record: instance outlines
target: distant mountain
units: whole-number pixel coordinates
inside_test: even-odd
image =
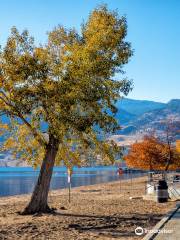
[[[153,126],[155,127],[159,125],[158,123],[160,123],[161,126],[163,121],[167,121],[166,122],[171,119],[175,122],[180,120],[180,100],[171,100],[171,101],[167,103],[164,107],[160,109],[156,109],[151,111],[146,112],[132,121],[133,125],[139,128],[144,128],[144,126],[148,127]]]
[[[141,115],[146,112],[151,111],[155,109],[160,109],[166,106],[166,104],[164,103],[151,101],[145,100],[137,100],[125,98],[124,99],[120,99],[116,104],[117,108],[120,109],[124,110],[131,114],[136,115]]]
[[[123,109],[118,109],[118,113],[117,111],[115,118],[119,121],[117,122],[121,125],[124,125],[136,118],[136,115],[133,114]]]
[[[171,100],[167,103],[166,108],[170,109],[172,111],[176,112],[180,112],[180,99],[173,99]]]
[[[177,131],[176,138],[180,140],[180,99],[173,99],[166,104],[162,103],[164,104],[159,103],[156,105],[153,101],[152,107],[153,109],[145,111],[144,106],[144,104],[147,104],[147,106],[151,106],[152,101],[149,104],[147,100],[143,105],[141,101],[133,100],[129,100],[129,98],[127,102],[126,100],[126,107],[127,105],[126,111],[130,109],[133,105],[133,101],[135,101],[134,105],[138,110],[139,115],[134,116],[133,114],[133,118],[128,120],[127,122],[123,124],[122,129],[115,134],[127,136],[133,136],[133,139],[136,135],[136,139],[142,138],[142,136],[154,130],[158,133],[157,134],[163,138],[164,134],[164,131],[166,124],[164,123],[171,119]],[[130,102],[130,108],[129,109],[128,102]],[[126,138],[124,137],[124,138],[126,142]],[[142,109],[141,111],[141,107],[142,105]],[[157,108],[154,107],[157,106]],[[142,114],[139,113],[142,112]],[[123,137],[120,138],[123,139]]]

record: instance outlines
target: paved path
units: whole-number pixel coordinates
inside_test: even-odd
[[[156,240],[180,240],[180,207],[178,210],[173,216],[164,226],[160,231],[160,233],[158,233],[158,235],[153,239]]]

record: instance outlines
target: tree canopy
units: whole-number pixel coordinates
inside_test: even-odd
[[[35,166],[42,164],[40,176],[38,182],[42,192],[44,179],[51,176],[55,158],[58,163],[62,161],[69,167],[82,164],[81,157],[81,153],[90,148],[97,154],[101,155],[103,159],[112,162],[114,159],[114,154],[117,150],[117,146],[113,143],[111,144],[99,139],[96,129],[100,129],[104,132],[112,132],[119,127],[114,117],[117,110],[114,104],[121,96],[126,95],[131,90],[132,82],[125,78],[117,79],[117,75],[123,74],[123,67],[132,55],[132,51],[130,43],[125,40],[127,32],[127,23],[125,17],[120,17],[116,11],[109,11],[106,6],[102,6],[93,10],[90,14],[86,23],[82,24],[80,33],[74,29],[67,29],[63,26],[59,25],[48,33],[48,40],[46,44],[37,46],[27,30],[20,33],[14,26],[5,46],[0,53],[0,115],[8,116],[8,124],[3,122],[1,117],[0,129],[0,133],[4,135],[5,139],[2,150],[11,150],[14,156],[29,161],[29,163]],[[39,201],[39,205],[43,206],[41,197]],[[36,188],[34,197],[39,190]]]
[[[43,159],[44,151],[44,147],[47,143],[47,137],[46,133],[55,135],[60,140],[63,147],[59,148],[58,159],[65,159],[68,151],[70,155],[69,159],[76,158],[78,155],[76,151],[74,142],[79,142],[81,148],[89,146],[91,141],[99,147],[99,144],[94,133],[94,126],[97,125],[101,128],[107,131],[112,131],[116,129],[117,124],[114,118],[106,112],[109,108],[114,114],[117,110],[113,104],[120,96],[119,93],[126,94],[130,91],[131,82],[126,79],[119,81],[114,80],[113,77],[117,72],[122,72],[122,68],[132,54],[129,43],[124,41],[127,29],[126,18],[119,18],[116,12],[109,12],[105,6],[95,10],[91,13],[87,22],[82,26],[80,35],[75,29],[68,30],[61,26],[56,27],[53,31],[48,33],[48,43],[44,46],[35,46],[34,41],[25,30],[21,35],[16,28],[12,28],[11,35],[8,39],[7,43],[0,56],[0,112],[10,117],[10,124],[6,125],[1,124],[1,128],[12,133],[6,135],[8,138],[4,145],[5,149],[11,149],[16,156],[27,159],[34,165]],[[102,147],[106,149],[107,145]],[[46,124],[46,128],[42,128]],[[69,150],[73,147],[73,151]]]

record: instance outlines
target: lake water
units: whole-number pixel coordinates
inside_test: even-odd
[[[39,172],[39,170],[35,170],[29,167],[0,167],[0,196],[7,196],[23,194],[30,193],[33,191],[35,183],[36,183]],[[119,176],[117,174],[117,167],[113,166],[105,166],[103,167],[92,167],[74,168],[73,173],[71,180],[72,187],[90,185],[98,183],[108,182],[112,181],[119,180]],[[51,184],[51,189],[60,189],[68,187],[67,176],[67,169],[64,167],[55,167],[53,173]],[[138,174],[131,174],[126,173],[121,176],[121,179],[127,179],[131,177],[136,177]]]

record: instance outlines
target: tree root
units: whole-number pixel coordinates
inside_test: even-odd
[[[35,208],[35,207],[28,206],[21,212],[17,212],[21,215],[38,215],[43,213],[48,214],[54,214],[56,209],[57,208],[50,208],[47,204],[47,206],[42,208],[40,207]]]

